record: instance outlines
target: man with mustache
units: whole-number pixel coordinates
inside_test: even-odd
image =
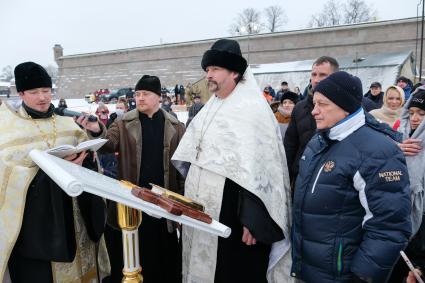
[[[209,91],[214,94],[191,122],[172,159],[178,170],[187,176],[185,184],[185,196],[204,204],[207,213],[232,229],[232,234],[227,238],[220,238],[189,227],[183,227],[183,282],[291,282],[292,278],[286,278],[282,269],[290,266],[283,263],[288,260],[289,238],[290,190],[285,155],[281,135],[275,118],[267,102],[264,98],[240,49],[238,42],[226,39],[219,39],[203,56],[201,66],[205,70]]]

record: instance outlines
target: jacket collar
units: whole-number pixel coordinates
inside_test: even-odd
[[[137,119],[138,121],[139,117],[139,112],[136,108],[124,114],[122,118],[123,121],[131,121]],[[179,121],[173,116],[164,110],[160,108],[159,111],[162,111],[164,115],[165,120],[167,121],[167,120],[172,124],[176,125],[179,124]]]
[[[365,116],[364,112],[362,108],[360,108],[360,109],[353,113],[348,116],[342,120],[338,122],[335,126],[330,129],[329,134],[329,139],[341,141],[347,137],[355,131],[364,125],[365,125]]]
[[[359,109],[358,111],[348,116],[326,132],[329,139],[341,141],[342,140],[364,125],[366,125],[374,130],[382,133],[389,137],[396,142],[402,142],[402,133],[394,131],[390,126],[385,123],[381,123],[374,118],[370,113],[365,113],[363,109]]]

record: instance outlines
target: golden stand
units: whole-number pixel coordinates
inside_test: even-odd
[[[139,283],[143,282],[143,277],[141,274],[142,269],[140,265],[139,258],[139,247],[138,228],[140,225],[142,220],[142,216],[141,211],[131,208],[117,202],[118,224],[122,230],[123,250],[124,261],[123,276],[122,283]]]

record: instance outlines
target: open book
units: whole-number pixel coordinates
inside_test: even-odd
[[[52,148],[46,151],[48,153],[52,155],[56,156],[60,158],[87,150],[96,151],[104,145],[108,140],[106,139],[95,139],[91,140],[85,141],[76,146],[70,145],[63,145]]]

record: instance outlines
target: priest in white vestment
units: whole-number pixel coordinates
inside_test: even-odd
[[[206,51],[202,60],[202,67],[206,72],[209,90],[214,94],[203,108],[192,121],[181,141],[172,159],[178,170],[187,176],[184,195],[204,204],[207,213],[232,229],[232,233],[229,238],[221,238],[187,227],[183,227],[183,282],[256,282],[292,282],[290,275],[290,228],[291,218],[289,177],[283,144],[278,124],[270,108],[243,57],[238,42],[226,39],[221,39],[214,43],[210,50]]]

